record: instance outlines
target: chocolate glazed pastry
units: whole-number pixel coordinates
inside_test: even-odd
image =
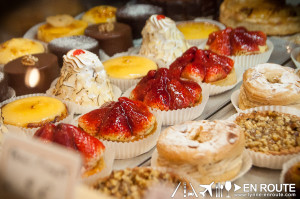
[[[44,93],[50,86],[52,82],[59,74],[59,68],[57,58],[54,54],[48,53],[42,53],[36,54],[28,55],[21,57],[10,62],[4,66],[4,72],[8,77],[8,85],[12,87],[16,92],[16,96],[35,93]]]
[[[131,47],[133,46],[132,39],[132,35],[130,26],[125,24],[116,22],[117,23],[105,23],[92,25],[85,29],[85,35],[96,39],[99,43],[100,49],[104,50],[105,53],[110,56],[114,55],[114,54],[126,51]]]

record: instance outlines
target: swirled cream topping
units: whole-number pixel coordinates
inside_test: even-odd
[[[145,26],[142,31],[143,40],[139,54],[151,57],[159,60],[168,65],[172,62],[184,52],[189,48],[189,46],[184,38],[183,34],[178,30],[174,21],[169,18],[162,15],[152,15],[147,21]]]
[[[70,51],[63,57],[64,62],[63,66],[61,70],[61,74],[52,92],[56,96],[65,100],[71,101],[81,105],[88,106],[88,105],[95,106],[100,106],[104,103],[113,100],[113,92],[107,75],[103,65],[96,55],[88,51],[79,49],[75,49]]]

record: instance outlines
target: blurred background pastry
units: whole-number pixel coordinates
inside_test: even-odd
[[[118,9],[116,14],[117,18],[117,21],[128,24],[132,29],[133,39],[137,39],[142,37],[141,33],[143,28],[145,25],[146,21],[151,15],[158,14],[163,14],[163,12],[162,8],[154,5],[142,4],[129,4],[127,5],[122,7]]]
[[[296,33],[300,32],[300,5],[296,6],[286,5],[284,0],[275,0],[277,1],[269,0],[224,0],[220,8],[220,21],[226,25],[235,28],[239,26],[243,26],[252,31],[262,31],[269,35],[287,35]]]
[[[56,55],[58,59],[59,65],[61,68],[63,64],[63,55],[64,55],[69,51],[76,48],[81,49],[87,50],[93,53],[98,54],[99,52],[99,45],[97,40],[83,35],[76,35],[78,36],[63,37],[55,39],[48,43],[48,51]]]
[[[100,5],[102,6],[97,6],[90,9],[83,14],[82,19],[90,24],[94,24],[110,22],[115,22],[116,20],[116,14],[117,8],[112,6]]]
[[[42,41],[47,42],[49,42],[54,39],[61,37],[77,35],[83,35],[85,29],[88,25],[88,23],[82,20],[78,20],[74,19],[71,15],[62,14],[60,15],[50,16],[46,18],[46,24],[39,26],[37,34],[37,38]]]

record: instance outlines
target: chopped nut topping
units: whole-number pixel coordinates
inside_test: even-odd
[[[21,63],[25,66],[31,66],[35,65],[36,62],[38,62],[38,58],[32,55],[26,55],[22,57]]]
[[[179,182],[184,181],[184,179],[181,179],[176,175],[170,172],[164,172],[157,170],[145,167],[137,167],[137,168],[121,170],[119,171],[113,171],[111,175],[97,183],[93,187],[93,188],[109,195],[113,196],[117,198],[142,198],[145,193],[149,188],[151,186],[158,183],[169,183],[173,184],[175,189]]]
[[[294,115],[287,114],[274,111],[269,111],[259,112],[255,112],[248,114],[242,114],[236,118],[236,122],[243,130],[245,134],[246,142],[246,147],[254,151],[259,152],[276,155],[280,155],[299,152],[300,150],[300,118]]]
[[[101,32],[106,32],[104,33],[109,32],[110,32],[114,30],[114,24],[112,23],[102,23],[104,24],[100,24],[98,27],[98,31]]]

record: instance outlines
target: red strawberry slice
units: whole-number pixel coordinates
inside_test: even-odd
[[[201,64],[196,65],[195,63],[188,63],[184,68],[182,72],[181,77],[192,80],[197,82],[198,81],[202,82],[205,76],[205,67]]]
[[[154,115],[150,112],[149,111],[147,106],[141,102],[139,101],[134,101],[129,99],[125,97],[122,97],[118,99],[118,100],[125,113],[127,117],[128,123],[130,126],[132,130],[133,135],[138,135],[138,133],[143,133],[143,129],[148,129],[152,124],[153,118],[154,120]]]
[[[180,80],[181,84],[188,90],[189,90],[190,94],[192,95],[193,103],[193,104],[198,103],[201,97],[202,93],[202,89],[200,85],[192,81],[184,81]]]
[[[47,142],[48,141],[53,141],[54,137],[55,125],[51,123],[48,123],[43,126],[43,127],[38,129],[34,135],[35,137],[39,137],[43,139],[43,140]]]
[[[54,132],[55,135],[54,136],[53,142],[57,143],[66,147],[69,148],[77,150],[77,147],[75,142],[74,141],[74,136],[72,130],[68,128],[68,126],[61,123],[57,125]]]
[[[81,128],[90,134],[90,135],[95,136],[97,135],[100,127],[103,122],[103,118],[105,118],[105,116],[111,109],[116,102],[111,102],[113,103],[109,103],[105,104],[98,109],[92,111],[86,114],[85,114],[78,119],[78,124],[80,128]]]
[[[112,140],[125,140],[126,138],[130,138],[132,134],[132,130],[129,125],[123,109],[120,104],[121,103],[115,103],[112,108],[108,113],[104,119],[103,117],[103,122],[99,130],[98,134],[105,139]]]
[[[204,82],[209,83],[209,82],[213,82],[226,78],[227,74],[222,67],[223,66],[217,65],[216,65],[206,68],[206,75],[204,81]]]
[[[167,87],[169,94],[170,92],[171,99],[170,108],[174,110],[178,109],[182,107],[190,107],[190,106],[193,102],[194,99],[189,90],[177,79],[172,79],[169,83]]]
[[[208,40],[207,45],[209,45],[209,49],[218,54],[223,55],[227,55],[227,56],[231,55],[230,35],[230,33],[232,30],[231,28],[227,28],[224,30],[218,31],[213,33],[209,35],[209,39]]]
[[[213,65],[218,65],[222,67],[227,74],[229,74],[234,66],[234,61],[231,59],[225,56],[219,55],[215,53],[208,50],[204,52],[208,55],[210,61],[209,64],[206,65],[206,67],[215,66]]]

